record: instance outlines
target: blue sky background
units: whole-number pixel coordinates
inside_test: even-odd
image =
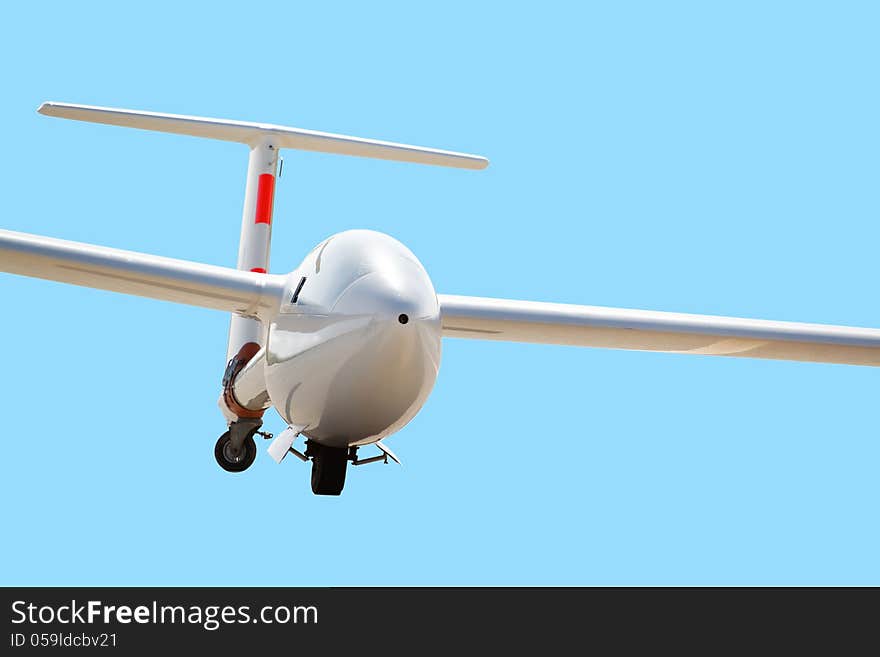
[[[880,327],[877,246],[880,234],[877,11],[873,3],[349,3],[151,3],[147,6],[109,3],[16,3],[0,9],[0,57],[3,87],[2,227],[222,265],[235,264],[247,151],[239,145],[63,121],[35,114],[46,99],[279,123],[485,154],[493,161],[488,171],[470,172],[288,151],[278,187],[272,271],[287,272],[323,237],[350,228],[375,228],[401,239],[423,261],[440,292]],[[219,470],[211,451],[224,426],[216,406],[229,319],[221,313],[1,275],[3,454],[0,585],[677,584],[880,584],[878,371],[868,368],[447,340],[438,384],[421,414],[390,442],[406,467],[376,466],[351,471],[341,499],[311,495],[307,467],[293,459],[276,466],[263,451],[251,471],[236,477]],[[273,413],[266,429],[281,430]]]

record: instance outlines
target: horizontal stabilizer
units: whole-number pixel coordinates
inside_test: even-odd
[[[4,230],[0,230],[0,271],[195,306],[210,308],[255,317],[277,307],[286,277],[248,272],[216,266]]]
[[[880,329],[863,328],[614,308],[446,295],[439,295],[444,337],[455,337],[651,351],[880,366]]]
[[[488,160],[480,156],[396,143],[275,125],[220,119],[52,102],[46,102],[38,109],[39,113],[49,116],[127,127],[243,143],[251,146],[269,140],[279,148],[290,148],[302,150],[468,169],[482,169],[488,166]]]

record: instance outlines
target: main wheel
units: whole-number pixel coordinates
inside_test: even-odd
[[[214,452],[215,458],[220,467],[229,472],[242,472],[252,465],[257,455],[257,448],[252,434],[246,438],[238,454],[234,453],[230,432],[226,431],[217,441]]]
[[[348,449],[318,446],[317,452],[313,457],[311,479],[312,492],[317,495],[340,495],[344,487],[348,458]]]

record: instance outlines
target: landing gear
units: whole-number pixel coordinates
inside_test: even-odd
[[[231,424],[228,431],[221,436],[216,443],[214,452],[215,458],[220,467],[229,472],[242,472],[252,465],[256,457],[257,451],[254,435],[262,424],[261,420],[249,419],[241,419]]]
[[[230,432],[225,432],[216,443],[214,452],[216,460],[220,467],[229,472],[241,472],[245,470],[254,462],[257,452],[256,444],[252,436],[246,438],[241,448],[236,451],[232,444]]]
[[[312,458],[311,486],[314,494],[319,495],[340,495],[344,487],[347,465],[349,458],[349,448],[337,448],[321,445],[313,441],[308,441],[306,455]]]

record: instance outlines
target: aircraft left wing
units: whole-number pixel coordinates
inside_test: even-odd
[[[864,328],[601,307],[448,295],[439,295],[444,337],[453,337],[693,354],[880,366],[880,329]]]
[[[184,304],[209,308],[255,317],[276,307],[282,294],[286,277],[241,271],[234,269],[27,234],[0,229],[0,271]]]

